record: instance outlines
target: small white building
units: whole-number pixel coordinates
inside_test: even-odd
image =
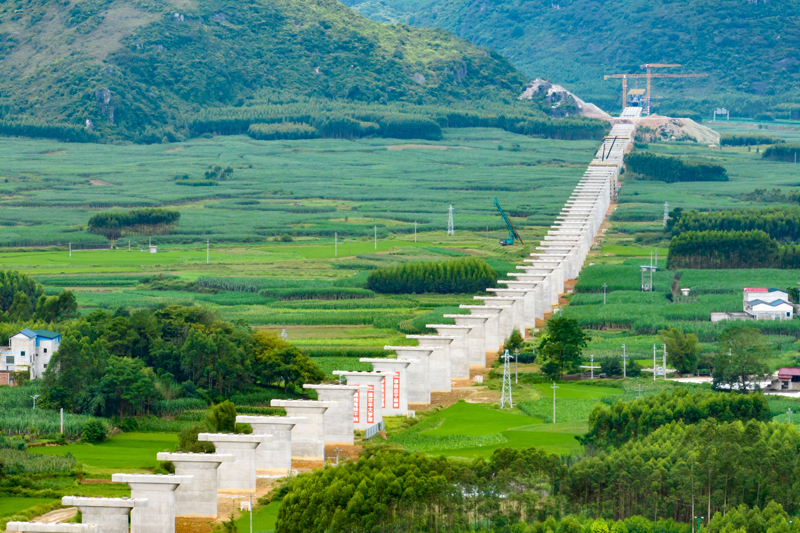
[[[58,351],[61,338],[61,334],[46,330],[31,330],[26,328],[9,338],[9,348],[0,351],[0,369],[9,372],[14,372],[28,370],[30,374],[30,379],[37,379],[42,377],[54,353]]]
[[[794,307],[789,301],[789,296],[787,292],[776,289],[754,288],[743,288],[743,311],[756,320],[788,320],[793,318]]]

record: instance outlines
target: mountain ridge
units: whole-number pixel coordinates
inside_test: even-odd
[[[245,3],[231,0],[9,0],[0,7],[0,107],[0,120],[30,119],[63,122],[74,126],[88,124],[104,135],[126,138],[159,128],[179,137],[184,134],[192,115],[211,107],[248,105],[266,94],[284,93],[349,102],[435,104],[485,99],[512,103],[528,80],[499,54],[475,46],[438,29],[420,29],[405,25],[383,25],[364,18],[335,0],[259,0]]]
[[[800,8],[798,0],[743,1],[737,0],[718,0],[712,4],[688,0],[661,0],[645,3],[623,0],[616,2],[600,2],[593,0],[343,0],[364,15],[374,19],[402,21],[421,27],[441,27],[477,44],[499,51],[530,77],[544,77],[605,108],[620,109],[620,81],[603,81],[603,74],[644,73],[640,66],[645,63],[675,63],[684,65],[682,69],[665,69],[666,73],[695,72],[711,74],[707,79],[688,79],[654,80],[653,97],[664,104],[664,113],[688,107],[708,114],[713,107],[724,106],[745,113],[758,113],[780,104],[792,104],[800,90],[800,34],[796,30]],[[637,85],[632,79],[628,87]]]

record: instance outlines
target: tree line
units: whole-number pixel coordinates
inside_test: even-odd
[[[634,151],[624,155],[625,169],[643,179],[647,180],[662,181],[667,183],[709,181],[728,181],[727,171],[723,166],[711,163],[698,161],[686,161],[676,157],[660,155],[648,152]]]
[[[795,143],[787,144],[789,143],[771,146],[763,151],[762,159],[769,160],[794,163],[797,159],[797,155],[800,150],[800,144]]]
[[[786,142],[782,138],[768,135],[758,134],[724,134],[720,136],[720,146],[751,146],[777,144]]]
[[[768,268],[777,266],[780,251],[777,242],[769,237],[764,231],[756,230],[752,231],[686,231],[672,238],[667,259],[667,268],[721,269]]]
[[[180,220],[180,213],[176,211],[158,208],[146,208],[127,211],[102,212],[92,216],[88,222],[88,229],[90,233],[101,235],[110,240],[115,240],[124,235],[134,234],[155,235],[167,232]]]
[[[576,117],[563,119],[550,118],[537,111],[517,107],[489,106],[481,112],[470,109],[458,110],[437,106],[372,106],[313,101],[299,103],[205,110],[189,125],[193,134],[198,135],[209,133],[231,135],[249,133],[251,125],[259,125],[254,132],[264,124],[304,124],[317,130],[320,137],[349,138],[376,136],[387,138],[441,140],[442,128],[471,128],[478,127],[499,128],[513,133],[566,140],[601,139],[608,131],[608,124],[599,120]]]
[[[171,305],[152,310],[144,309],[130,313],[122,307],[115,312],[95,311],[78,320],[69,321],[61,327],[62,338],[59,350],[53,355],[43,380],[42,406],[52,408],[64,408],[68,411],[99,416],[128,416],[149,413],[155,402],[162,399],[199,398],[216,401],[235,393],[263,387],[301,388],[303,383],[322,381],[325,374],[304,354],[269,331],[253,331],[242,323],[230,323],[219,320],[214,313],[202,307]]]
[[[761,230],[752,231],[687,231],[671,239],[667,261],[667,268],[721,269],[762,268],[800,269],[800,244],[781,244]]]
[[[652,433],[661,426],[679,421],[688,424],[695,424],[712,417],[720,422],[746,421],[752,419],[766,422],[772,418],[769,406],[763,394],[747,395],[735,395],[706,392],[692,394],[685,389],[676,389],[670,393],[663,391],[659,394],[645,397],[628,402],[616,402],[609,407],[598,404],[590,415],[588,432],[580,439],[583,444],[589,444],[605,449],[621,446],[630,441],[639,439]]]
[[[282,498],[276,532],[469,531],[482,530],[533,531],[516,525],[537,523],[535,531],[548,531],[540,524],[560,520],[564,531],[587,532],[580,524],[592,517],[603,520],[591,521],[591,531],[652,531],[656,522],[655,531],[688,531],[695,516],[706,516],[708,531],[732,531],[727,514],[734,511],[757,516],[769,508],[765,521],[782,516],[784,526],[800,506],[800,486],[792,480],[800,465],[800,432],[792,425],[757,420],[722,422],[710,418],[693,425],[677,422],[667,423],[646,436],[626,443],[616,449],[580,459],[558,457],[533,448],[522,450],[500,447],[487,459],[480,458],[468,463],[416,454],[367,450],[358,461],[297,476],[276,494]],[[602,528],[604,520],[624,521],[623,525]],[[565,518],[570,514],[585,516],[571,520]]]
[[[461,294],[483,292],[488,287],[495,287],[498,277],[497,272],[481,258],[466,257],[438,262],[413,262],[403,263],[372,271],[367,278],[366,288],[377,293],[398,294],[438,293],[442,294],[457,293]]]
[[[0,135],[4,135],[36,138],[53,139],[64,142],[76,142],[80,143],[97,142],[100,140],[100,136],[96,133],[82,126],[77,125],[53,122],[40,121],[28,119],[10,120],[0,120]]]
[[[790,242],[800,240],[800,207],[769,207],[757,209],[742,209],[700,212],[694,210],[683,212],[673,227],[673,235],[679,235],[684,232],[691,231],[699,232],[706,231],[737,231],[741,232],[759,230],[768,234],[770,238],[786,242]]]
[[[24,323],[32,320],[48,323],[66,320],[77,316],[77,302],[75,296],[71,291],[63,290],[60,294],[49,297],[45,295],[43,287],[32,278],[18,271],[10,270],[0,272],[0,322],[7,322]]]

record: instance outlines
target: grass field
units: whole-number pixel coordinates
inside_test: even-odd
[[[177,443],[177,435],[160,433],[137,433],[133,432],[115,436],[102,443],[94,445],[84,444],[73,444],[56,447],[43,447],[31,448],[30,452],[52,455],[65,455],[69,453],[73,454],[78,461],[86,465],[88,473],[95,475],[103,475],[107,477],[116,472],[143,472],[153,468],[157,465],[156,454],[162,451],[170,451],[174,449]]]
[[[1,518],[13,515],[18,512],[42,504],[47,504],[57,501],[51,498],[37,498],[15,497],[0,497],[0,518]]]
[[[391,438],[406,447],[438,455],[469,458],[489,456],[494,450],[502,447],[525,448],[534,447],[541,448],[550,453],[564,454],[580,451],[581,447],[573,437],[586,433],[588,414],[600,398],[611,396],[622,396],[623,390],[615,387],[585,386],[568,383],[559,383],[556,405],[559,424],[544,423],[543,418],[552,422],[552,391],[547,384],[526,385],[523,380],[515,388],[515,398],[537,398],[517,403],[514,410],[502,411],[485,405],[459,402],[443,410],[428,416],[412,428]],[[529,416],[531,412],[542,411],[543,416]],[[491,387],[499,380],[492,380],[486,383]]]
[[[276,525],[280,503],[279,501],[274,501],[257,510],[253,517],[253,532],[263,532],[274,531]],[[250,512],[244,512],[240,518],[235,522],[238,533],[250,533]]]

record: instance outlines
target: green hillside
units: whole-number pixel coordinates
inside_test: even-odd
[[[796,99],[800,85],[800,35],[797,31],[799,0],[719,0],[711,3],[692,0],[673,0],[601,2],[582,0],[343,0],[365,15],[377,20],[405,22],[416,26],[444,28],[479,45],[494,49],[508,58],[527,75],[545,77],[574,91],[581,97],[606,107],[619,105],[620,81],[603,81],[603,74],[645,72],[638,67],[644,63],[678,63],[685,67],[666,72],[708,72],[708,80],[659,80],[654,86],[654,96],[663,110],[692,108],[707,114],[716,106],[725,105],[737,113],[786,112],[788,107],[779,105]]]
[[[503,57],[470,44],[442,30],[378,24],[333,0],[7,0],[0,4],[0,114],[5,130],[26,132],[24,127],[10,128],[7,123],[31,120],[27,124],[60,123],[72,125],[76,141],[88,119],[100,136],[138,139],[183,138],[195,113],[217,107],[233,108],[263,103],[278,104],[307,97],[345,102],[398,103],[447,105],[456,102],[487,100],[494,103],[514,101],[527,80]]]

